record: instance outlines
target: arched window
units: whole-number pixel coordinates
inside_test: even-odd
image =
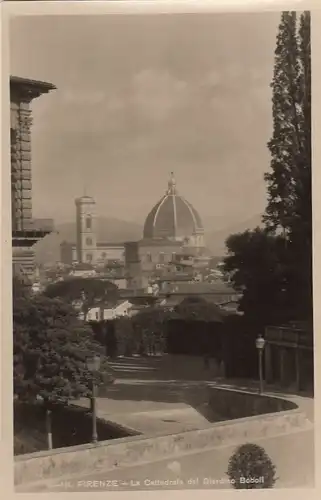
[[[91,229],[92,225],[92,219],[90,215],[89,214],[86,218],[86,229]]]

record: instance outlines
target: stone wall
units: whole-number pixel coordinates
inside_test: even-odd
[[[292,410],[298,407],[291,401],[276,397],[267,396],[239,390],[208,387],[209,395],[209,406],[211,410],[216,416],[216,420],[228,420],[272,413]]]
[[[15,484],[22,491],[21,486],[34,483],[41,489],[41,481],[47,484],[51,480],[71,479],[73,475],[79,476],[83,473],[105,471],[117,468],[142,464],[169,458],[177,457],[185,453],[207,450],[226,445],[236,445],[245,441],[266,437],[280,435],[292,431],[308,429],[311,425],[304,414],[299,409],[267,415],[263,415],[215,424],[206,429],[181,433],[173,435],[148,437],[138,436],[99,443],[95,445],[90,444],[46,452],[42,452],[16,457],[14,468]]]
[[[42,405],[32,405],[15,401],[14,408],[14,454],[18,455],[36,452],[47,449],[47,442],[45,422],[45,412]],[[75,406],[70,406],[66,407],[58,407],[52,411],[52,428],[53,448],[60,448],[90,443],[92,434],[92,422],[91,413],[86,409]],[[122,438],[131,435],[137,435],[138,433],[132,430],[123,428],[115,423],[111,423],[97,418],[97,430],[99,439],[103,441]]]

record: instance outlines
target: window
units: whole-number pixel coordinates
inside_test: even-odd
[[[147,253],[146,257],[146,261],[148,262],[152,262],[152,257],[151,253]]]
[[[93,256],[91,253],[87,253],[86,256],[86,261],[89,262],[87,263],[92,262]]]
[[[91,246],[92,244],[92,238],[87,237],[86,240],[86,244],[87,246]]]
[[[162,251],[159,255],[159,261],[160,263],[164,263],[165,259],[165,255]]]
[[[99,312],[94,313],[96,314],[96,320],[99,320]]]
[[[87,216],[86,219],[86,229],[91,229],[92,225],[92,220],[91,216]]]
[[[176,259],[176,252],[173,252],[172,255],[172,261],[175,261]]]

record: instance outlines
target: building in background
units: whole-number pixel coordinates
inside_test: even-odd
[[[11,180],[12,246],[13,272],[29,278],[34,274],[34,254],[33,245],[53,230],[53,223],[47,220],[42,224],[33,220],[32,213],[32,167],[31,144],[31,131],[32,119],[30,106],[32,101],[36,98],[57,88],[50,83],[11,76],[10,81],[10,131],[11,153]]]
[[[163,238],[165,239],[143,239],[139,241],[125,243],[125,273],[127,281],[127,288],[133,290],[144,290],[148,287],[150,283],[158,274],[162,274],[167,267],[181,250],[181,242]]]
[[[179,195],[176,186],[176,181],[172,172],[168,184],[168,188],[163,197],[157,202],[148,215],[145,222],[143,238],[156,240],[163,239],[180,242],[182,247],[189,253],[195,255],[202,255],[205,251],[205,247],[204,228],[200,217],[195,209],[186,199]]]
[[[183,267],[190,274],[191,279],[195,278],[195,269],[207,267],[209,260],[205,246],[204,229],[200,216],[190,203],[177,193],[176,182],[172,172],[168,184],[168,188],[163,197],[159,200],[146,217],[143,233],[141,240],[122,243],[112,243],[99,242],[97,236],[97,217],[95,200],[89,196],[83,196],[75,200],[76,210],[76,242],[65,241],[61,243],[61,262],[66,265],[88,265],[93,267],[114,262],[118,262],[124,264],[124,272],[128,290],[146,290],[157,276],[173,271],[172,267],[175,267],[174,273],[180,273]]]
[[[75,263],[95,265],[100,264],[106,264],[112,261],[124,262],[124,245],[121,243],[109,243],[97,241],[97,229],[96,204],[93,198],[88,196],[83,196],[75,200],[76,210],[76,242],[63,241],[60,246],[61,260],[63,264],[71,265]]]

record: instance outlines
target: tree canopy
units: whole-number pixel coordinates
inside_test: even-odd
[[[268,201],[263,220],[265,228],[230,236],[226,242],[228,254],[224,262],[224,270],[229,276],[235,288],[244,292],[239,307],[247,314],[255,316],[264,324],[274,321],[309,320],[312,315],[312,214],[311,191],[311,57],[310,34],[310,12],[303,12],[298,21],[296,12],[282,12],[276,43],[274,72],[272,83],[272,99],[273,133],[268,145],[271,156],[270,170],[265,175],[267,187]]]
[[[283,236],[274,236],[267,231],[258,228],[252,231],[249,230],[241,234],[231,235],[227,241],[228,255],[225,259],[224,269],[230,276],[235,289],[243,293],[239,303],[239,309],[244,312],[247,318],[251,318],[253,322],[286,321],[291,313],[287,310],[286,297],[286,290],[287,276],[284,264],[286,256],[286,246]]]
[[[71,278],[57,282],[48,286],[44,293],[45,296],[52,298],[60,298],[62,299],[70,304],[77,300],[81,300],[83,303],[83,308],[87,309],[93,305],[97,301],[104,300],[112,302],[116,301],[119,297],[118,287],[112,282],[94,278],[80,278]]]
[[[100,355],[102,360],[101,371],[95,375],[97,384],[111,382],[111,378],[107,373],[107,368],[99,344],[93,341],[91,329],[78,320],[76,313],[71,306],[58,299],[54,299],[40,295],[33,297],[16,286],[14,291],[13,302],[13,332],[14,362],[14,393],[20,397],[32,399],[41,396],[45,401],[65,402],[73,398],[90,395],[90,383],[92,376],[86,365],[86,359],[95,354]]]

